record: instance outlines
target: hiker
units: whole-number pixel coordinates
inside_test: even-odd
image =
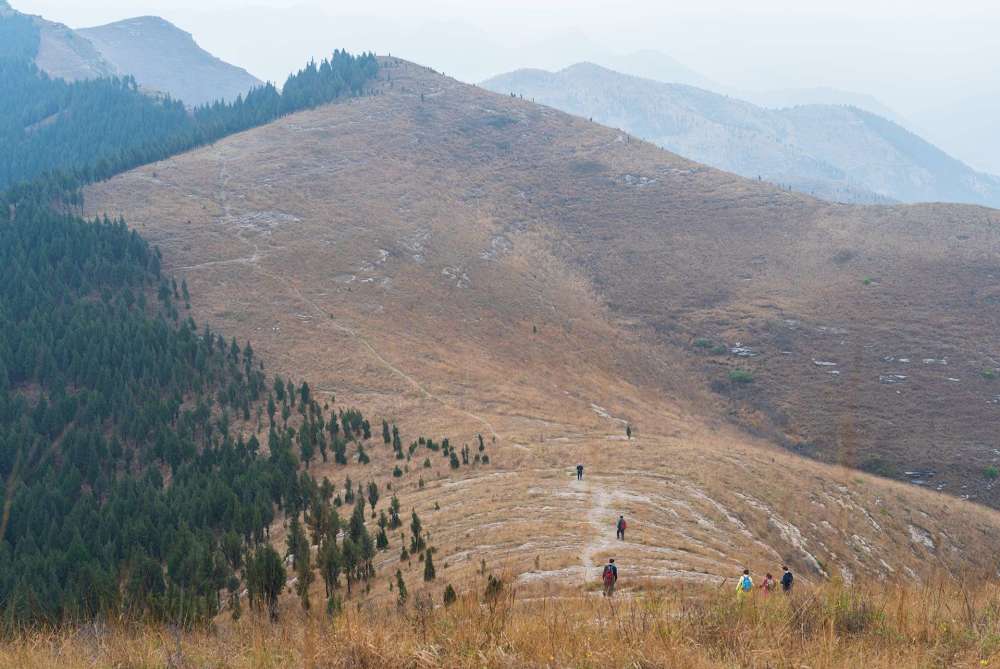
[[[793,582],[794,578],[792,573],[787,566],[783,566],[783,575],[781,579],[781,583],[782,591],[787,594],[791,593],[793,586]]]
[[[604,596],[609,597],[613,595],[614,589],[618,576],[618,570],[612,557],[604,567],[602,572],[603,592]]]
[[[629,423],[626,428],[626,433],[628,441],[629,440],[631,440],[632,434],[632,429]]]
[[[764,596],[766,596],[776,589],[777,584],[771,573],[766,573],[765,579],[759,586],[762,591]]]
[[[576,465],[577,481],[582,480],[583,476],[584,467],[581,463]]]
[[[750,575],[750,570],[745,568],[737,584],[737,593],[742,597],[752,592],[753,586],[753,581]]]
[[[616,525],[616,537],[620,540],[624,540],[625,536],[625,532],[627,524],[623,516],[624,515],[620,515]]]

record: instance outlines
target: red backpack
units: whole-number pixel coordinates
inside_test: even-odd
[[[613,571],[610,565],[605,565],[602,576],[603,580],[606,585],[612,583],[614,576]]]

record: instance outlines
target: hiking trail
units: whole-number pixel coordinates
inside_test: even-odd
[[[600,565],[595,562],[595,556],[599,553],[608,549],[615,545],[614,541],[608,537],[610,530],[613,526],[613,513],[609,509],[612,498],[605,487],[601,484],[592,485],[590,481],[586,479],[581,482],[584,488],[591,494],[591,505],[587,513],[587,520],[593,531],[593,535],[589,542],[584,545],[581,551],[580,558],[583,565],[583,574],[585,582],[596,579],[600,572]]]

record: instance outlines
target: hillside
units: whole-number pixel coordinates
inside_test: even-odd
[[[191,106],[196,106],[220,100],[231,100],[264,83],[243,69],[222,61],[200,47],[190,34],[159,17],[146,16],[129,19],[101,26],[81,29],[76,32],[91,42],[104,59],[114,64],[119,74],[132,74],[143,88],[167,93]]]
[[[203,296],[194,315],[245,338],[283,374],[308,369],[317,389],[337,388],[339,402],[357,403],[423,434],[452,436],[472,444],[481,433],[493,460],[492,471],[452,472],[429,463],[422,486],[406,480],[398,490],[405,503],[426,515],[442,575],[454,582],[487,565],[509,570],[528,591],[595,579],[598,565],[612,555],[635,576],[699,582],[729,576],[747,562],[758,572],[786,559],[809,581],[828,575],[925,578],[941,566],[957,570],[986,566],[1000,519],[990,510],[912,486],[806,460],[773,447],[776,441],[851,465],[877,456],[898,469],[932,467],[956,495],[962,483],[983,502],[997,501],[981,469],[995,457],[986,448],[995,392],[983,372],[995,317],[988,307],[998,213],[966,207],[863,208],[831,205],[700,166],[618,132],[541,106],[460,84],[404,61],[384,59],[374,95],[293,115],[91,187],[86,191],[86,211],[120,213],[164,252],[164,265]],[[628,543],[610,538],[619,512],[631,520]],[[392,554],[375,564],[382,574],[399,564]],[[729,346],[718,351],[694,343],[703,337]],[[577,461],[588,468],[584,482],[571,480]]]
[[[829,200],[845,202],[957,202],[1000,206],[1000,178],[977,172],[889,120],[854,107],[829,105],[804,105],[780,109],[765,109],[746,102],[690,86],[663,83],[625,75],[584,62],[555,73],[537,70],[522,70],[493,78],[482,85],[498,93],[512,93],[629,132],[691,159],[750,178],[760,178]]]

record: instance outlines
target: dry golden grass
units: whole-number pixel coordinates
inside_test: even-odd
[[[536,435],[576,430],[591,402],[620,409],[617,414],[651,431],[662,413],[692,412],[712,420],[727,419],[822,460],[902,477],[907,470],[934,470],[928,484],[990,504],[1000,503],[1000,489],[982,474],[994,460],[992,426],[1000,406],[996,384],[981,373],[1000,364],[991,342],[998,327],[995,269],[1000,252],[997,211],[966,206],[850,207],[824,203],[697,165],[608,128],[447,79],[417,66],[388,58],[380,94],[308,111],[94,186],[87,191],[88,212],[120,214],[165,251],[167,270],[187,278],[196,296],[198,316],[225,330],[253,338],[276,367],[395,415],[449,429],[514,431]],[[707,391],[736,365],[753,371],[756,382],[725,397]],[[691,345],[698,338],[753,346],[756,358],[712,355]]]
[[[447,607],[418,590],[404,606],[347,603],[344,612],[334,617],[287,612],[275,626],[253,615],[206,630],[183,631],[154,626],[108,624],[50,633],[28,633],[0,644],[0,666],[22,669],[104,667],[110,668],[211,667],[222,669],[465,667],[571,667],[808,668],[984,667],[1000,664],[1000,587],[994,582],[968,586],[944,579],[926,587],[887,585],[850,588],[835,582],[816,589],[800,588],[789,598],[779,593],[739,598],[728,588],[698,586],[640,587],[610,599],[569,590],[544,598],[525,598],[508,586],[497,598],[485,599],[482,579],[466,581],[457,602]]]

